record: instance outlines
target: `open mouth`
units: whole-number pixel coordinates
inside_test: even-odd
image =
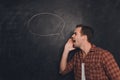
[[[77,41],[73,39],[74,40],[72,40],[74,44],[75,42]]]

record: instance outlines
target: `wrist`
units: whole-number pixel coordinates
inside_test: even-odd
[[[66,54],[69,54],[70,50],[69,52],[69,49],[64,49],[64,51],[62,51]]]

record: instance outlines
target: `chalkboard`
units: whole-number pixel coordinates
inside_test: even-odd
[[[18,1],[13,0],[7,1],[9,0],[1,0],[0,5],[0,35],[1,39],[0,56],[0,79],[3,80],[73,80],[73,73],[70,73],[62,77],[59,73],[59,65],[64,45],[69,37],[70,37],[74,29],[77,24],[83,24],[91,26],[95,31],[95,35],[93,41],[96,45],[108,50],[113,54],[119,66],[120,64],[120,49],[119,51],[120,43],[120,27],[119,29],[120,23],[119,24],[120,18],[120,1],[118,0],[111,1],[107,0],[94,1],[86,0],[88,1],[82,0],[59,0],[61,1],[51,0],[17,0]]]

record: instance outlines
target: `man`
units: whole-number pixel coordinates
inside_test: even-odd
[[[74,31],[74,33],[70,39],[69,39],[65,45],[62,57],[60,64],[60,72],[61,74],[65,74],[73,70],[74,72],[75,80],[120,80],[120,71],[119,67],[116,62],[114,58],[110,52],[101,48],[95,46],[95,45],[91,43],[91,39],[93,35],[93,29],[87,26],[81,25],[77,25]],[[77,48],[81,49],[75,53],[73,57],[70,61],[67,60],[69,52],[76,49]]]

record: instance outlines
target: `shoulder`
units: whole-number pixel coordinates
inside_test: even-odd
[[[101,53],[108,53],[109,54],[111,52],[107,50],[97,46],[95,46],[95,50]]]
[[[96,46],[94,47],[95,53],[96,53],[102,56],[112,56],[112,53],[109,51],[100,47]]]
[[[100,47],[96,47],[96,52],[100,54],[101,56],[101,57],[105,58],[110,57],[108,58],[113,57],[113,54],[109,51]]]

